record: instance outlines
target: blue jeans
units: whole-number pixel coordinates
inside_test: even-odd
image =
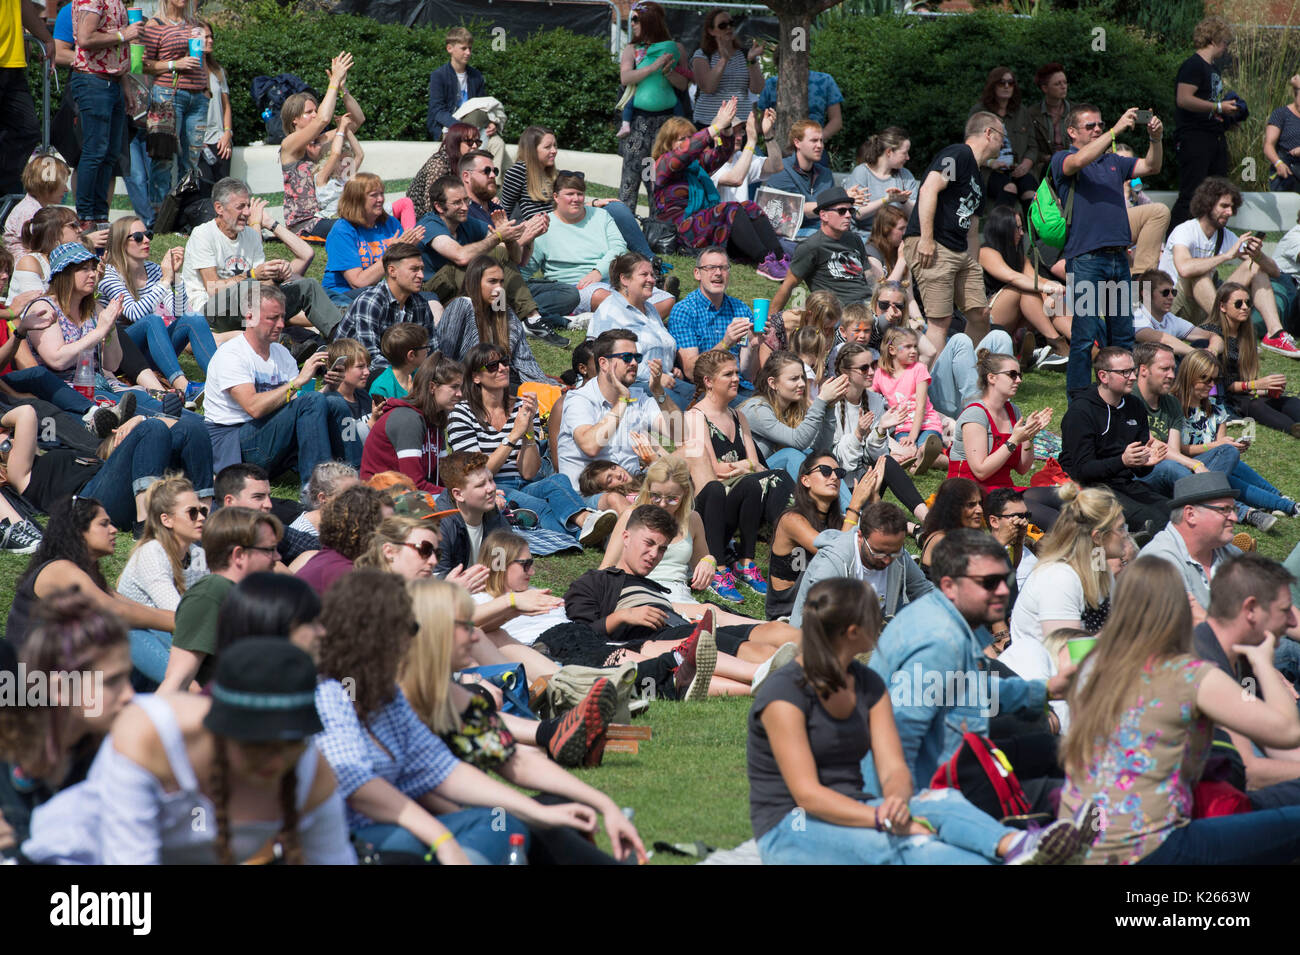
[[[978,398],[981,391],[976,370],[976,347],[965,333],[951,335],[943,349],[935,359],[931,371],[931,381],[927,392],[930,402],[940,414],[956,419],[966,405]],[[994,327],[981,341],[978,347],[998,354],[1013,355],[1014,351],[1010,334]]]
[[[646,239],[640,223],[632,210],[618,200],[612,200],[602,207],[611,217],[618,228],[629,250],[643,255],[648,259],[653,259],[654,255]]]
[[[986,865],[997,861],[997,844],[1009,833],[1014,832],[972,805],[957,790],[925,790],[910,800],[909,807],[914,818],[925,819],[936,830],[933,836],[895,836],[869,828],[833,825],[817,819],[797,808],[778,824],[757,840],[763,864],[811,865],[818,864]],[[883,800],[862,796],[867,805],[878,806]]]
[[[568,478],[563,475],[557,474],[524,485],[512,480],[497,481],[511,505],[532,510],[538,514],[541,527],[576,538],[581,530],[568,524],[569,519],[582,510],[587,509],[587,505],[574,489]]]
[[[15,390],[49,402],[62,410],[81,415],[90,409],[91,402],[72,388],[57,375],[44,366],[37,365],[30,368],[14,371],[2,376],[2,380]]]
[[[1300,858],[1300,806],[1294,805],[1234,815],[1192,820],[1188,825],[1173,830],[1156,850],[1141,860],[1139,864],[1162,865],[1283,865]]]
[[[125,326],[124,332],[148,357],[170,384],[183,374],[177,358],[187,345],[192,348],[196,361],[204,372],[215,353],[216,344],[210,327],[202,316],[192,315],[179,316],[169,328],[160,316],[154,313]]]
[[[149,200],[156,210],[173,186],[173,168],[177,171],[177,180],[189,170],[197,168],[199,156],[205,134],[209,99],[202,92],[171,88],[163,84],[161,76],[151,92],[154,104],[161,104],[171,101],[174,108],[179,148],[174,159],[153,163],[149,177]]]
[[[524,834],[527,848],[530,833],[526,826],[515,817],[486,808],[477,807],[437,816],[438,821],[447,828],[475,865],[505,865],[509,852],[509,839],[512,834]],[[423,857],[430,849],[406,829],[392,824],[374,824],[358,828],[353,834],[360,840],[371,843],[380,851],[399,852]]]
[[[304,484],[318,462],[334,459],[343,460],[355,467],[360,467],[362,444],[357,438],[355,424],[345,428],[345,423],[351,419],[351,409],[337,393],[302,392],[291,402],[271,415],[246,423],[239,432],[242,457],[245,462],[258,464],[274,477],[288,469],[296,461],[296,468]],[[353,436],[345,441],[345,432]]]
[[[350,288],[345,291],[332,290],[326,290],[327,294],[331,301],[341,309],[345,311],[349,308],[354,300],[364,292],[369,290],[370,286],[355,288]]]
[[[1248,465],[1239,460],[1228,474],[1229,484],[1242,492],[1240,500],[1247,505],[1265,510],[1281,510],[1289,514],[1292,510],[1295,502],[1286,496]]]
[[[1148,485],[1165,497],[1170,498],[1174,497],[1174,485],[1178,480],[1191,474],[1191,470],[1182,464],[1165,459],[1161,461],[1147,474],[1137,479]],[[1226,445],[1220,445],[1200,455],[1197,460],[1210,470],[1228,475],[1239,462],[1239,452],[1233,447]],[[1237,504],[1239,518],[1244,518],[1245,507],[1241,504]]]
[[[120,528],[131,528],[136,518],[135,495],[142,493],[155,480],[163,476],[170,466],[172,455],[172,439],[166,425],[158,419],[147,419],[132,429],[81,491],[81,495],[99,500],[115,525]]]
[[[82,133],[82,150],[77,170],[78,187],[76,199],[76,210],[79,220],[107,221],[110,195],[113,185],[116,160],[121,150],[125,124],[125,113],[122,93],[118,80],[93,74],[74,71],[69,84],[69,91],[78,107]]]
[[[156,215],[156,210],[149,198],[149,184],[152,164],[147,152],[146,143],[146,130],[132,127],[130,131],[130,173],[124,180],[134,213],[142,220],[146,229],[151,229]]]
[[[1126,254],[1118,249],[1086,253],[1067,260],[1068,295],[1067,305],[1073,315],[1069,361],[1066,376],[1067,392],[1071,395],[1088,389],[1093,379],[1091,349],[1095,339],[1102,347],[1113,346],[1133,350],[1134,336],[1129,289],[1131,274]]]
[[[134,629],[129,632],[132,666],[156,683],[161,683],[165,674],[172,642],[172,635],[164,631],[149,629]]]

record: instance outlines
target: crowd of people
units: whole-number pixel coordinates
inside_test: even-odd
[[[558,168],[555,133],[528,125],[510,166],[499,121],[475,127],[456,112],[490,93],[463,27],[447,31],[448,63],[431,74],[427,127],[437,147],[397,204],[364,162],[350,53],[332,58],[325,94],[297,93],[283,103],[283,223],[244,182],[224,174],[212,186],[213,217],[167,253],[151,256],[152,222],[175,177],[231,152],[229,103],[209,28],[184,0],[167,0],[146,24],[128,23],[121,0],[76,0],[65,9],[84,136],[73,211],[61,205],[75,169],[54,152],[1,156],[4,191],[19,191],[0,254],[0,548],[28,556],[0,644],[0,670],[95,671],[103,681],[96,703],[0,707],[0,850],[33,862],[192,862],[633,863],[647,859],[642,837],[614,800],[565,768],[600,765],[608,745],[639,738],[630,716],[647,706],[751,694],[747,749],[751,820],[762,861],[993,864],[1283,862],[1300,857],[1300,650],[1293,600],[1300,549],[1283,565],[1244,551],[1300,508],[1287,479],[1247,465],[1251,421],[1300,438],[1300,403],[1260,354],[1296,357],[1293,308],[1275,285],[1290,260],[1226,229],[1243,196],[1224,176],[1223,121],[1237,110],[1214,66],[1232,40],[1222,19],[1205,19],[1176,82],[1180,200],[1172,218],[1155,215],[1132,184],[1163,167],[1161,119],[1130,108],[1109,128],[1096,105],[1069,102],[1064,68],[1043,65],[1033,105],[1009,68],[991,69],[959,138],[911,174],[908,133],[889,125],[863,143],[848,181],[838,185],[825,146],[842,128],[841,92],[828,74],[810,75],[809,113],[778,142],[763,43],[738,43],[729,10],[708,12],[695,54],[671,36],[658,3],[636,2],[621,63],[623,176],[618,200],[591,198],[584,173]],[[124,135],[122,75],[131,44],[143,45],[153,107],[175,117],[170,154],[151,120],[135,214],[107,224],[108,185]],[[984,744],[1015,768],[1017,793],[995,802],[955,778],[955,760]],[[1045,182],[1073,212],[1055,256],[1031,255],[1025,231]],[[694,254],[694,287],[682,296],[635,213],[642,184],[653,221]],[[1064,367],[1068,407],[1027,410],[1015,403],[1026,375]],[[753,197],[762,185],[803,197],[803,229],[787,238]],[[538,560],[595,550],[562,593],[532,586]],[[729,292],[739,262],[776,284],[765,315]],[[1298,110],[1269,118],[1279,183]],[[532,351],[537,341],[572,350],[572,370],[554,379]],[[1090,293],[1107,281],[1140,290],[1116,309]],[[128,527],[136,543],[115,583],[104,572]],[[966,680],[971,697],[928,692],[931,674]],[[1118,149],[1115,137],[1146,129],[1144,155]],[[934,468],[947,476],[928,497],[916,480]],[[188,824],[198,808],[217,821],[203,831]],[[267,258],[270,235],[291,258]],[[323,248],[324,280],[307,274]],[[271,495],[293,479],[297,500]]]

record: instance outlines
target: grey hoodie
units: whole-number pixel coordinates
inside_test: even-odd
[[[802,609],[810,589],[819,581],[840,577],[854,577],[856,562],[854,550],[858,545],[859,533],[834,530],[826,530],[816,537],[814,543],[818,550],[802,575],[790,620],[792,626],[801,627]],[[904,551],[900,557],[890,563],[886,570],[884,613],[886,619],[892,618],[901,607],[934,590],[934,586],[925,576],[910,554]]]
[[[770,457],[773,453],[784,448],[794,448],[798,450],[829,451],[834,445],[835,432],[833,416],[828,413],[827,404],[819,397],[813,400],[799,426],[793,429],[780,421],[769,403],[762,398],[755,396],[745,401],[741,406],[741,410],[745,415],[757,448],[764,458]]]

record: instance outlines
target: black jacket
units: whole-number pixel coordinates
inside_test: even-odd
[[[471,544],[464,518],[457,513],[443,518],[439,524],[440,554],[439,561],[434,572],[435,576],[441,578],[458,565],[468,567],[478,562],[477,555],[471,553]],[[511,529],[508,523],[499,511],[494,510],[484,515],[482,525],[484,539],[496,529]],[[445,497],[439,497],[438,504],[445,504]]]
[[[686,622],[671,611],[670,590],[647,578],[630,575],[617,567],[587,571],[571,584],[565,596],[565,610],[569,620],[588,625],[596,634],[616,643],[653,638],[657,632],[647,627],[621,625],[612,632],[606,630],[607,619],[617,608],[625,587],[631,584],[638,585],[652,593],[663,594],[669,613],[668,628]]]
[[[1133,394],[1126,395],[1119,408],[1112,408],[1098,395],[1098,386],[1094,385],[1086,394],[1072,401],[1062,423],[1062,448],[1059,461],[1071,479],[1084,486],[1127,482],[1152,471],[1152,466],[1130,468],[1122,463],[1122,455],[1126,447],[1133,442],[1146,443],[1150,437],[1147,413],[1140,398]]]

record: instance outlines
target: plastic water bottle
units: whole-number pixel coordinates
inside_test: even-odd
[[[143,59],[144,47],[143,43],[133,41],[129,46],[130,72],[134,74],[143,74]],[[137,24],[143,21],[143,11],[139,8],[127,8],[127,14],[128,24]]]
[[[73,378],[73,388],[88,400],[94,402],[95,396],[94,349],[85,349],[79,354]]]
[[[509,838],[509,843],[510,847],[506,865],[513,866],[519,865],[520,866],[528,864],[524,847],[525,841],[524,834],[512,834]]]

